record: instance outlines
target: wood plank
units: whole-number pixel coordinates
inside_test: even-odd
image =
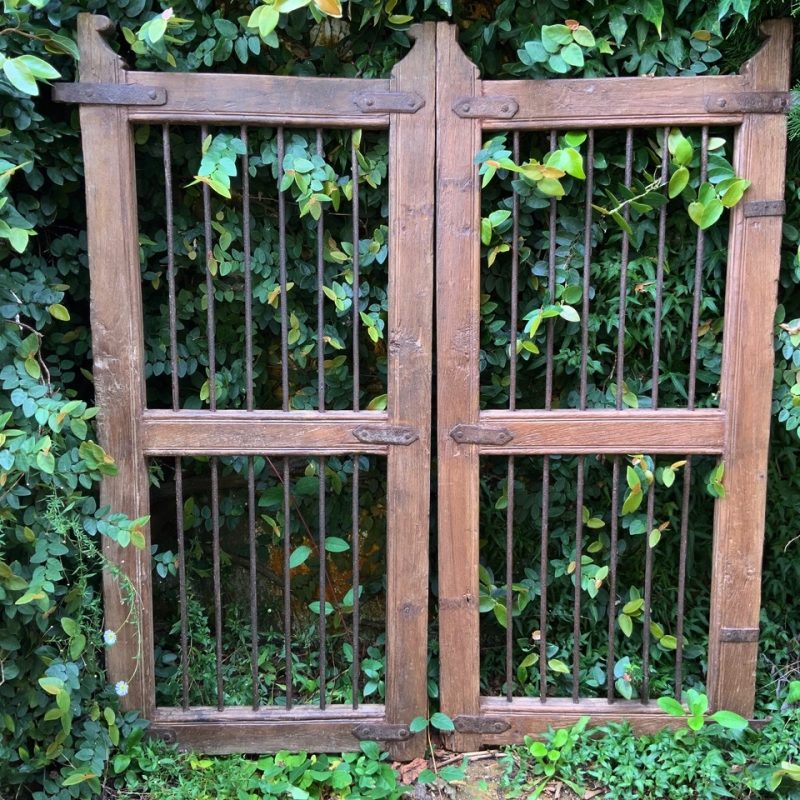
[[[345,454],[357,452],[386,454],[390,448],[387,444],[363,443],[352,434],[358,427],[376,431],[387,424],[388,414],[381,412],[253,411],[182,411],[150,410],[143,413],[141,434],[143,451],[149,455],[204,454],[208,455],[281,454],[291,455],[304,453]]]
[[[477,714],[479,698],[479,613],[478,609],[479,505],[479,463],[477,446],[458,446],[448,434],[455,425],[477,423],[479,407],[479,345],[480,242],[479,238],[480,196],[477,169],[473,160],[481,145],[480,121],[458,118],[451,108],[459,98],[480,93],[477,68],[465,57],[457,42],[457,27],[441,24],[437,30],[437,209],[436,226],[438,531],[440,682],[441,709],[450,716]],[[481,738],[471,733],[450,736],[450,748],[466,751],[478,748]]]
[[[355,711],[349,706],[331,705],[324,712],[317,708],[297,706],[288,711],[279,707],[263,707],[257,711],[243,707],[229,707],[221,711],[214,707],[192,707],[187,710],[162,707],[155,708],[149,733],[194,751],[211,754],[276,752],[282,750],[312,752],[329,752],[358,751],[360,742],[352,734],[353,727],[362,723],[379,723],[385,721],[384,707],[379,705],[364,705]]]
[[[390,115],[361,112],[354,100],[364,92],[386,92],[391,88],[388,80],[211,73],[158,73],[138,71],[124,73],[128,84],[163,87],[167,93],[166,104],[158,106],[136,106],[129,109],[129,118],[136,122],[207,123],[215,125],[234,124],[252,124],[312,127],[326,127],[387,128]],[[408,91],[418,91],[419,87],[415,86]]]
[[[578,79],[483,81],[483,97],[505,97],[513,99],[520,108],[511,120],[485,120],[484,129],[491,130],[572,128],[645,127],[673,125],[737,124],[743,117],[741,113],[709,115],[705,105],[711,97],[741,93],[751,88],[745,75],[699,77],[647,77]]]
[[[720,405],[729,413],[724,453],[726,497],[715,504],[711,610],[710,614],[708,691],[714,708],[728,708],[748,717],[753,713],[758,642],[723,641],[722,628],[758,628],[759,622],[762,556],[766,500],[767,465],[773,370],[773,323],[779,270],[782,229],[782,217],[746,217],[744,203],[733,208],[729,241]],[[746,202],[783,200],[786,156],[786,121],[783,115],[748,115],[735,138],[734,169],[753,182],[745,197]],[[766,22],[762,29],[769,38],[765,46],[744,68],[749,81],[757,89],[782,91],[788,89],[792,46],[792,20]]]
[[[426,23],[409,29],[415,42],[411,51],[392,71],[391,90],[422,93],[426,104],[415,114],[392,114],[389,135],[389,226],[388,397],[389,425],[411,427],[420,434],[417,441],[406,447],[391,447],[388,460],[387,529],[387,632],[386,701],[388,722],[407,724],[416,716],[427,716],[429,514],[430,510],[431,410],[434,248],[435,85],[431,77],[435,67],[436,23]],[[393,758],[407,761],[424,753],[426,738],[420,733],[407,742],[393,743],[390,749]]]
[[[523,411],[496,410],[481,412],[479,419],[480,427],[493,431],[506,430],[514,436],[511,441],[503,445],[483,444],[479,446],[480,453],[489,455],[586,454],[616,453],[623,454],[643,453],[652,454],[713,454],[722,452],[723,447],[726,413],[719,410],[690,411],[681,409],[633,410],[603,410]]]
[[[685,718],[668,716],[654,704],[643,706],[640,702],[619,700],[611,704],[600,698],[587,698],[574,703],[571,698],[549,698],[544,704],[537,698],[515,698],[510,704],[505,698],[481,697],[481,713],[487,716],[503,718],[512,726],[502,734],[483,734],[481,738],[483,745],[494,746],[521,743],[526,735],[537,735],[545,733],[550,725],[554,728],[572,726],[583,716],[591,717],[590,725],[597,726],[615,722],[629,722],[636,733],[654,733],[666,727],[675,728],[685,725]]]
[[[142,309],[138,238],[137,205],[133,142],[124,107],[84,107],[80,109],[87,207],[94,387],[98,414],[98,441],[116,460],[119,475],[102,479],[99,502],[134,519],[149,514],[149,483],[145,460],[140,451],[140,419],[144,401]],[[141,551],[131,546],[123,549],[104,537],[103,554],[132,582],[140,599],[138,628],[132,623],[122,587],[107,569],[103,573],[105,627],[117,631],[117,644],[105,652],[109,681],[128,681],[130,690],[122,702],[125,708],[140,710],[147,718],[154,704],[153,647],[151,595],[150,536],[147,526],[144,531],[146,545]],[[108,18],[79,14],[80,81],[118,83],[124,80],[123,64],[102,37],[113,29]]]

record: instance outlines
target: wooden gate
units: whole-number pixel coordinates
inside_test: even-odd
[[[770,22],[767,43],[738,76],[534,81],[483,81],[457,45],[453,25],[427,23],[412,29],[417,42],[386,80],[130,72],[102,38],[112,29],[105,17],[80,16],[80,83],[56,87],[56,98],[81,104],[89,228],[94,364],[101,444],[116,458],[120,474],[103,482],[101,502],[136,519],[150,513],[148,458],[174,458],[183,692],[180,708],[156,704],[150,551],[106,545],[106,554],[136,590],[138,622],[132,622],[117,578],[105,576],[106,625],[120,634],[107,656],[110,677],[131,684],[125,705],[142,710],[156,733],[209,752],[354,749],[359,738],[385,741],[399,759],[420,753],[425,741],[408,730],[411,719],[427,714],[428,546],[435,217],[438,471],[438,590],[442,710],[455,719],[454,749],[521,740],[522,735],[591,714],[594,722],[625,718],[644,728],[664,725],[668,718],[648,701],[653,553],[648,548],[644,579],[643,674],[640,701],[618,701],[609,672],[606,699],[586,699],[581,692],[582,591],[574,596],[571,698],[551,697],[548,687],[548,516],[550,459],[577,455],[574,585],[581,587],[584,543],[583,495],[588,457],[608,458],[613,472],[607,664],[613,669],[618,600],[614,587],[623,460],[629,453],[683,456],[685,487],[690,484],[693,455],[721,457],[727,496],[716,503],[707,682],[713,705],[751,714],[753,706],[772,364],[772,322],[780,246],[791,25]],[[354,383],[352,410],[326,410],[323,319],[324,215],[317,228],[317,357],[320,363],[316,410],[290,410],[287,375],[289,322],[284,189],[278,195],[281,410],[258,409],[254,401],[250,344],[245,409],[218,409],[212,390],[208,410],[187,410],[179,402],[170,126],[195,126],[204,141],[211,125],[236,126],[246,146],[249,128],[275,127],[279,165],[283,169],[284,129],[316,129],[319,155],[323,129],[389,129],[388,410],[364,410],[359,392],[359,307],[354,303],[352,356]],[[734,168],[753,183],[732,214],[727,265],[721,397],[716,408],[695,399],[704,235],[698,232],[687,407],[661,409],[658,397],[666,210],[658,214],[660,242],[654,284],[656,317],[650,408],[624,409],[621,389],[610,409],[592,408],[586,397],[593,228],[594,132],[620,128],[630,144],[637,129],[659,129],[666,172],[669,131],[676,126],[700,128],[702,176],[708,170],[710,125],[736,127]],[[553,398],[554,326],[548,322],[544,390],[538,408],[518,408],[516,342],[521,338],[519,198],[512,199],[510,356],[508,409],[480,410],[481,194],[476,158],[484,132],[508,131],[518,161],[521,132],[544,131],[554,149],[560,132],[588,130],[578,399],[576,408],[557,408]],[[319,703],[294,704],[290,688],[280,706],[260,703],[256,600],[254,459],[273,455],[283,463],[283,507],[289,517],[288,461],[298,455],[315,457],[319,486]],[[359,647],[353,647],[353,703],[326,703],[325,458],[360,454],[387,457],[386,705],[359,703]],[[172,408],[147,408],[134,124],[163,126]],[[219,524],[220,458],[245,458],[250,547],[253,707],[226,703],[222,676]],[[212,547],[211,589],[215,602],[216,706],[189,703],[182,458],[207,457],[210,467]],[[543,468],[540,569],[540,698],[516,697],[513,630],[515,458],[540,455]],[[479,616],[480,457],[507,457],[506,676],[504,697],[482,697]],[[213,238],[208,186],[202,189],[210,383],[215,387]],[[247,151],[241,157],[245,295],[244,332],[253,341]],[[675,685],[681,687],[688,499],[682,508]],[[623,387],[626,278],[630,241],[622,234],[617,387]],[[285,531],[283,603],[287,686],[291,687],[290,542]],[[549,202],[549,287],[555,287],[557,202]],[[354,645],[358,643],[358,536],[353,544]],[[358,531],[358,458],[353,459],[353,530]],[[628,188],[634,171],[629,143],[624,168]],[[353,258],[353,286],[359,287],[358,253]],[[357,189],[358,165],[354,148],[351,163]],[[646,516],[653,522],[652,490]]]
[[[521,740],[522,736],[590,716],[593,724],[625,719],[641,729],[661,728],[667,719],[649,697],[649,659],[655,636],[649,623],[654,548],[648,547],[644,569],[642,675],[639,700],[617,700],[611,674],[621,606],[614,583],[619,542],[620,483],[625,489],[624,454],[675,454],[686,461],[684,496],[688,495],[693,454],[714,454],[724,463],[725,498],[715,503],[707,688],[712,706],[752,715],[758,634],[772,366],[772,331],[780,253],[785,161],[785,123],[792,28],[788,20],[765,24],[766,43],[737,76],[530,81],[483,81],[457,45],[451,28],[439,27],[437,42],[437,205],[438,569],[442,709],[456,721],[451,745],[459,751]],[[623,409],[626,269],[634,254],[626,232],[622,238],[616,402],[608,409],[589,407],[587,395],[587,343],[591,306],[593,226],[597,221],[593,151],[595,134],[616,127],[626,134],[625,184],[632,185],[631,141],[636,128],[662,132],[662,182],[669,177],[668,133],[674,127],[700,127],[702,181],[708,169],[708,126],[735,126],[734,169],[753,183],[732,214],[727,258],[721,391],[717,408],[696,407],[695,387],[704,233],[697,233],[691,360],[686,408],[660,408],[658,396],[666,206],[659,211],[657,263],[653,282],[655,311],[650,409]],[[510,364],[508,409],[481,410],[480,389],[482,279],[488,270],[481,258],[481,189],[475,161],[485,132],[510,132],[506,152],[519,159],[519,135],[527,130],[549,133],[549,150],[556,150],[559,133],[588,130],[581,283],[579,389],[574,408],[556,408],[553,390],[554,326],[547,322],[545,380],[535,409],[518,408],[516,340],[524,338],[516,306],[525,278],[520,271],[519,199],[512,201]],[[577,455],[573,583],[581,588],[585,550],[584,484],[591,456],[613,463],[608,620],[605,699],[581,697],[581,643],[589,622],[581,606],[587,587],[573,593],[571,665],[548,663],[548,611],[550,470],[554,456]],[[481,457],[507,456],[506,525],[506,662],[502,696],[481,696],[479,561]],[[519,697],[514,690],[513,585],[527,565],[514,564],[514,469],[521,456],[542,457],[542,516],[524,529],[540,540],[538,653],[540,675],[538,697]],[[683,500],[676,628],[676,687],[681,689],[688,500]],[[553,199],[543,225],[550,238],[548,287],[555,287],[558,203]],[[553,670],[571,673],[572,696],[557,697],[550,690]],[[653,522],[653,486],[647,502],[648,531]]]

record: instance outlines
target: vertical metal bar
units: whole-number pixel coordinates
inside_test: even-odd
[[[189,706],[189,671],[188,626],[187,591],[186,586],[184,508],[182,474],[182,457],[175,457],[175,483],[178,568],[180,623],[181,674],[182,684],[182,707],[187,710]]]
[[[541,532],[540,553],[540,639],[539,643],[540,689],[539,693],[541,702],[546,702],[547,692],[547,600],[548,578],[549,524],[550,488],[550,455],[544,455],[543,460]],[[557,204],[555,198],[551,198],[549,211],[548,291],[553,302],[555,298],[555,275],[557,220]],[[550,410],[552,405],[554,330],[552,318],[547,320],[546,346],[545,410]],[[550,133],[550,151],[556,150],[557,132],[553,129]]]
[[[177,318],[174,251],[174,224],[173,191],[171,159],[170,126],[166,123],[162,128],[163,154],[163,161],[165,181],[165,211],[167,242],[167,268],[170,358],[172,407],[175,412],[180,409],[177,346]]]
[[[612,497],[610,547],[609,584],[607,682],[607,698],[609,703],[613,703],[615,699],[613,674],[615,666],[616,600],[619,518],[619,489],[621,458],[617,454],[613,458],[612,483]],[[624,364],[624,345],[626,318],[627,284],[629,256],[629,238],[627,232],[623,229],[621,248],[621,263],[620,267],[616,377],[616,391],[615,406],[617,410],[621,410],[623,405]],[[625,163],[624,179],[626,188],[630,188],[632,181],[633,151],[633,128],[628,128],[626,132]],[[623,210],[623,217],[627,223],[630,217],[630,208],[627,204]]]
[[[653,553],[649,543],[649,536],[654,523],[655,482],[652,483],[648,493],[646,535],[648,539],[645,550],[644,603],[642,646],[642,667],[643,671],[641,697],[643,705],[649,704],[650,633],[652,586]],[[660,357],[662,317],[666,227],[666,204],[659,211],[658,245],[657,256],[652,375],[651,382],[651,400],[653,410],[658,410],[659,394]],[[663,132],[661,176],[663,183],[669,180],[669,155],[668,144],[669,128],[664,128]]]
[[[692,457],[687,455],[684,471],[681,512],[676,634],[675,681],[675,695],[680,696],[682,687],[686,573],[686,565],[688,549],[688,532],[692,471]],[[687,390],[689,410],[695,410],[696,390],[697,355],[702,289],[702,278],[704,257],[705,235],[703,230],[698,228],[697,235],[694,283],[689,377]],[[708,126],[703,126],[701,136],[701,185],[707,180],[708,162],[708,145],[709,133]]]
[[[658,408],[659,386],[659,369],[661,338],[662,334],[661,330],[663,295],[663,288],[665,253],[666,219],[667,207],[665,203],[659,211],[658,245],[657,258],[655,307],[654,318],[653,358],[652,371],[652,384],[651,388],[652,406],[654,410]],[[662,169],[661,173],[662,181],[667,182],[669,178],[669,157],[668,144],[669,128],[665,128],[663,134],[662,159]]]
[[[284,130],[281,126],[277,131],[277,155],[279,163],[278,178],[278,226],[279,260],[280,310],[281,342],[281,367],[282,411],[289,411],[288,349],[288,313],[287,280],[286,227],[286,208],[284,191],[280,189],[283,171],[283,165],[285,150]],[[288,481],[284,481],[284,492],[288,492]]]
[[[351,539],[352,561],[353,619],[352,640],[352,708],[357,709],[359,705],[360,679],[360,489],[360,455],[356,452],[352,456],[353,467],[352,486],[352,532]],[[353,283],[353,314],[352,318],[353,334],[353,410],[358,412],[360,405],[360,358],[359,347],[360,313],[360,255],[359,251],[360,229],[360,213],[359,170],[355,142],[351,138],[352,221]]]
[[[586,196],[584,222],[584,247],[581,326],[580,410],[585,410],[587,401],[587,383],[589,294],[592,247],[592,201],[594,186],[594,131],[589,129],[588,138],[586,180]],[[575,566],[575,595],[573,613],[572,697],[574,702],[579,700],[581,611],[583,536],[583,509],[585,474],[585,456],[579,456],[577,464],[576,495],[576,543]]]
[[[211,411],[216,411],[216,363],[215,340],[215,301],[213,277],[210,266],[213,256],[210,198],[210,189],[207,183],[203,183],[202,187],[206,276],[207,304],[207,326],[209,386],[209,406]],[[208,129],[206,125],[201,125],[201,144],[208,135]]]
[[[253,704],[253,709],[257,710],[259,706],[258,668],[258,617],[257,570],[256,525],[255,518],[256,512],[255,481],[253,457],[248,457],[248,517],[250,597],[251,645],[251,660]]]
[[[319,601],[320,605],[318,626],[319,632],[319,670],[320,708],[325,710],[327,689],[326,678],[326,616],[325,612],[326,600],[326,479],[325,475],[326,459],[321,457],[318,461],[319,471],[319,532],[318,536],[319,558]]]
[[[513,579],[513,535],[514,513],[514,482],[515,470],[514,457],[509,455],[507,469],[507,503],[506,526],[506,644],[506,700],[511,703],[513,696],[513,593],[512,589]]]
[[[215,627],[217,702],[217,708],[221,711],[224,707],[224,696],[222,672],[222,612],[221,589],[220,558],[219,496],[218,457],[211,457],[211,492],[212,514],[212,553],[213,571],[212,578],[214,598]]]
[[[290,509],[290,471],[288,458],[284,458],[282,483],[283,489],[283,510],[284,514],[283,537],[283,607],[284,629],[285,671],[286,695],[286,708],[291,710],[293,703],[293,679],[291,625],[292,616],[291,611],[291,571],[290,566],[291,544]]]
[[[360,497],[359,493],[360,473],[360,457],[357,453],[352,455],[353,461],[352,498],[352,539],[351,543],[352,557],[353,624],[352,639],[353,658],[352,663],[352,707],[357,710],[359,703],[360,681]]]
[[[618,537],[619,523],[618,519],[619,505],[620,457],[614,455],[612,475],[611,524],[610,547],[608,619],[607,691],[607,699],[609,703],[613,703],[615,699],[614,674],[616,660],[615,655],[616,609],[618,546]]]
[[[241,159],[242,183],[242,219],[243,241],[244,291],[245,333],[246,404],[247,411],[253,411],[253,361],[252,294],[251,244],[250,229],[250,183],[249,168],[248,135],[247,126],[241,126],[240,137],[246,149]]]
[[[510,456],[507,463],[507,502],[506,525],[506,696],[509,703],[513,698],[513,548],[515,462],[514,457]],[[516,410],[517,378],[518,294],[519,234],[519,197],[514,189],[512,200],[512,244],[511,277],[510,362],[509,397],[509,410]],[[514,131],[512,148],[514,161],[518,163],[520,150],[519,131]]]
[[[353,349],[353,411],[359,410],[360,398],[360,358],[359,347],[360,313],[360,265],[359,242],[359,171],[355,144],[351,139],[351,169],[352,191],[352,237],[353,259],[353,282],[352,287],[353,299],[352,303]]]
[[[323,290],[324,280],[324,216],[321,212],[317,224],[317,358],[318,364],[317,368],[318,382],[318,407],[320,411],[325,411],[324,332],[324,294]],[[323,146],[322,129],[316,129],[316,151],[318,156],[323,156]]]
[[[514,411],[516,407],[517,381],[517,347],[518,325],[518,297],[519,293],[518,284],[519,252],[519,196],[515,189],[512,198],[511,293],[510,344],[509,365],[510,370],[509,379],[509,410]],[[515,164],[519,162],[520,145],[519,140],[519,132],[515,131],[513,135],[513,157]]]

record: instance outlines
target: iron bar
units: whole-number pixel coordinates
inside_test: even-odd
[[[242,126],[240,134],[245,150],[241,159],[242,181],[242,221],[243,243],[244,290],[245,332],[246,407],[248,411],[253,411],[253,336],[252,313],[252,277],[251,254],[250,217],[250,187],[248,141],[248,132],[246,126]]]
[[[283,511],[284,515],[283,532],[283,601],[285,666],[286,702],[287,709],[291,709],[293,704],[293,679],[291,625],[291,571],[290,566],[291,544],[290,509],[290,470],[288,458],[284,458],[282,483],[283,491]]]
[[[509,456],[507,464],[507,503],[506,526],[506,639],[506,697],[509,703],[513,700],[513,593],[512,589],[513,579],[513,535],[514,513],[514,488],[515,469],[514,456]]]
[[[326,709],[326,616],[325,612],[326,602],[326,478],[325,474],[326,462],[325,458],[320,457],[318,462],[319,474],[319,519],[318,523],[319,531],[318,536],[319,558],[319,647],[319,671],[320,709]]]
[[[352,707],[357,710],[359,703],[360,679],[360,493],[360,457],[357,453],[352,455],[353,461],[352,494],[352,534],[351,539],[352,561],[353,621],[352,640]]]
[[[211,264],[214,258],[213,251],[211,217],[210,186],[203,182],[202,188],[204,228],[207,304],[208,377],[209,391],[209,406],[211,411],[216,411],[216,360],[215,337],[215,299],[213,278]],[[208,135],[208,127],[204,124],[201,128],[201,143],[205,142]]]
[[[188,639],[188,616],[187,599],[185,534],[182,466],[182,457],[176,457],[175,462],[176,531],[177,537],[180,622],[181,676],[182,694],[182,708],[189,709],[189,662]]]
[[[323,290],[324,282],[324,217],[321,211],[317,223],[317,351],[318,405],[319,411],[325,411],[324,332],[324,294]],[[322,129],[316,129],[316,151],[319,156],[323,157],[323,150]]]
[[[211,471],[212,537],[212,578],[214,598],[216,670],[217,698],[217,708],[221,711],[224,707],[224,693],[222,671],[222,629],[223,625],[222,614],[221,585],[220,550],[219,501],[219,490],[218,457],[210,457]]]
[[[277,155],[279,164],[278,177],[278,224],[279,258],[280,312],[281,340],[281,369],[282,411],[289,411],[288,349],[288,313],[287,280],[286,227],[286,208],[284,191],[280,187],[282,179],[285,148],[284,130],[281,126],[277,132]],[[284,482],[284,491],[287,492],[288,482]]]
[[[178,411],[180,406],[177,345],[177,318],[174,251],[174,219],[170,132],[169,124],[164,124],[162,128],[163,156],[165,183],[165,213],[167,244],[167,272],[170,351],[170,362],[172,405],[173,411]]]
[[[351,139],[351,169],[352,191],[352,234],[353,282],[352,286],[353,366],[353,410],[358,412],[360,403],[360,358],[359,347],[360,313],[360,265],[359,242],[359,171],[355,143]]]
[[[621,460],[618,455],[613,457],[612,480],[609,580],[608,589],[609,598],[608,603],[608,649],[606,682],[607,680],[607,699],[609,703],[613,703],[615,699],[614,674],[616,663],[615,651],[617,578],[619,522],[618,518],[619,506],[619,489]]]

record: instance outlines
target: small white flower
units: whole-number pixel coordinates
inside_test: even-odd
[[[116,643],[117,639],[117,635],[115,631],[108,629],[103,632],[103,640],[106,646],[110,647]]]
[[[127,682],[121,680],[116,683],[114,687],[115,692],[119,697],[123,697],[127,695],[129,690],[129,686]]]

